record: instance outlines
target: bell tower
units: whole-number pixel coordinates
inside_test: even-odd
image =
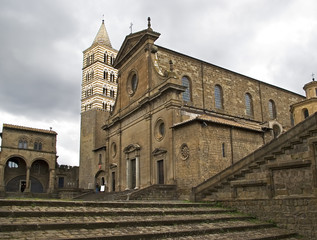
[[[112,48],[112,47],[103,19],[102,23],[96,36],[91,46],[83,52],[82,86],[81,105],[81,113],[93,109],[99,109],[107,111],[111,111],[114,104],[117,91],[117,70],[113,66],[114,61],[118,51]]]
[[[93,189],[97,183],[101,185],[101,179],[106,179],[105,166],[106,157],[105,150],[106,139],[105,132],[101,129],[113,108],[116,99],[118,82],[117,81],[117,71],[113,66],[118,50],[113,49],[103,19],[101,25],[91,46],[83,51],[83,64],[82,73],[81,96],[81,123],[80,146],[79,188]]]

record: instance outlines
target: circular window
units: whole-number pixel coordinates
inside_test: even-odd
[[[115,142],[113,142],[111,146],[111,149],[112,157],[115,157],[117,152],[117,147]]]
[[[127,91],[129,95],[133,95],[135,92],[137,88],[138,84],[138,77],[136,72],[134,71],[132,71],[129,76],[128,78],[127,85]]]
[[[180,150],[181,157],[183,160],[187,160],[189,157],[189,149],[187,145],[187,143],[186,145],[185,143],[181,145]]]
[[[155,136],[158,141],[162,140],[164,138],[165,134],[165,124],[163,120],[161,119],[160,119],[156,122],[155,127]]]

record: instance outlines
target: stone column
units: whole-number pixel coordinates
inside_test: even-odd
[[[139,183],[140,177],[139,162],[139,156],[137,156],[136,159],[136,185],[135,189],[139,189],[140,185],[140,181]]]
[[[4,176],[4,170],[5,166],[4,165],[0,165],[0,197],[2,192],[3,194],[5,191]]]
[[[27,166],[26,177],[26,187],[24,191],[25,192],[30,192],[31,191],[30,186],[30,169],[32,168]]]
[[[47,191],[48,193],[52,193],[54,191],[55,179],[55,169],[50,169],[49,180],[49,186]]]
[[[129,167],[130,163],[129,165],[130,160],[128,159],[126,159],[126,186],[125,190],[129,190]]]

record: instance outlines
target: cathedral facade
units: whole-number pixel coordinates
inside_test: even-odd
[[[129,189],[142,189],[156,184],[177,185],[178,198],[188,198],[191,188],[213,176],[278,136],[293,126],[294,121],[289,109],[291,105],[304,100],[303,96],[214,65],[154,44],[161,34],[152,30],[150,20],[147,29],[128,35],[125,39],[117,55],[113,67],[118,69],[116,101],[109,113],[92,108],[82,113],[80,167],[80,187],[91,188],[97,183],[106,186],[106,191],[123,191]]]

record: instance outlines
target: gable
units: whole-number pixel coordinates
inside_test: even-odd
[[[114,67],[118,69],[140,48],[147,40],[151,40],[153,42],[160,37],[160,33],[155,32],[150,28],[147,29],[127,36],[126,37],[117,55],[114,65]]]

